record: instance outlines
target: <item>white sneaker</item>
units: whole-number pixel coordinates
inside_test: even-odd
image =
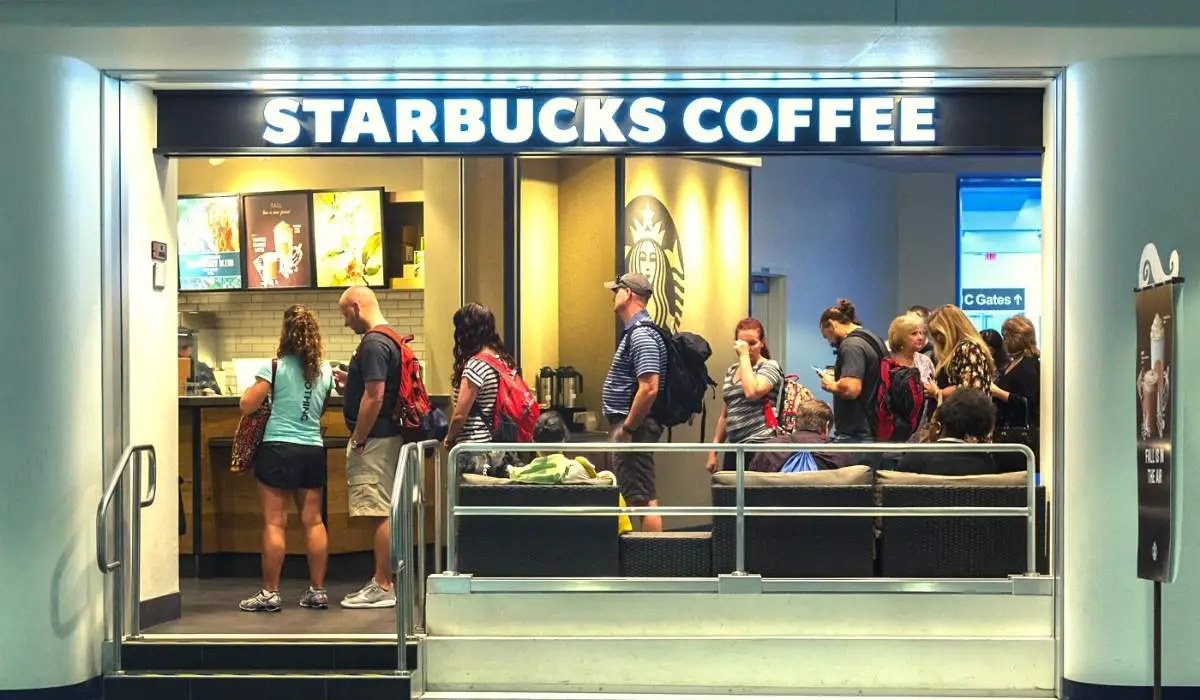
[[[370,582],[357,592],[345,596],[341,602],[341,607],[353,609],[390,608],[396,605],[395,589],[385,590],[372,578]]]

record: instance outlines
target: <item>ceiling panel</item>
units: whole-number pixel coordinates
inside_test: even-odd
[[[855,60],[854,68],[960,67],[1060,67],[1084,61],[1120,57],[1200,54],[1200,29],[1185,28],[1179,29],[1044,28],[946,27],[896,27]]]
[[[72,55],[105,70],[240,70],[361,69],[404,70],[509,69],[550,70],[636,68],[647,70],[722,68],[728,69],[838,67],[851,64],[886,32],[883,27],[647,27],[586,26],[551,27],[379,27],[299,28],[264,27],[70,28],[0,26],[0,48]]]
[[[356,27],[114,27],[107,28],[0,26],[0,49],[58,54],[77,57],[101,69],[124,71],[206,70],[211,71],[503,71],[560,71],[819,70],[1011,68],[1055,68],[1090,59],[1130,56],[1200,54],[1200,28],[1144,29],[997,28],[982,27],[890,28],[886,26],[589,26]]]
[[[897,0],[896,24],[900,25],[927,26],[981,25],[1014,26],[1136,27],[1167,27],[1200,26],[1200,3],[1187,0],[1050,0]]]
[[[353,26],[532,25],[645,25],[663,23],[700,25],[855,24],[866,25],[893,24],[897,0],[756,0],[738,3],[727,0],[607,0],[600,2],[564,2],[560,0],[438,0],[434,1],[324,0],[124,0],[115,3],[95,0],[0,0],[0,24],[83,26],[279,26]]]

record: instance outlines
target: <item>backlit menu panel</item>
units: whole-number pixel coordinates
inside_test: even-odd
[[[360,285],[379,287],[384,285],[382,219],[383,189],[358,189],[354,190],[316,192],[312,195],[313,207],[313,240],[315,251],[317,287],[344,287]]]
[[[312,284],[312,251],[310,221],[310,196],[306,191],[247,195],[242,199],[246,230],[245,266],[248,289],[305,288]]]
[[[181,290],[219,290],[240,289],[243,285],[243,272],[241,252],[240,199],[237,195],[218,195],[219,196],[183,197],[178,200],[179,268],[179,285]]]

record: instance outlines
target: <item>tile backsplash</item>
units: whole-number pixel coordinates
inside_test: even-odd
[[[283,311],[292,304],[304,304],[317,314],[325,347],[325,356],[328,361],[348,361],[361,338],[345,327],[338,306],[341,290],[304,290],[300,291],[244,292],[188,292],[179,295],[180,325],[197,329],[199,337],[198,358],[220,368],[234,358],[263,358],[272,356],[278,345]],[[382,312],[392,326],[402,333],[414,335],[412,346],[419,359],[424,359],[423,292],[408,290],[377,290]]]

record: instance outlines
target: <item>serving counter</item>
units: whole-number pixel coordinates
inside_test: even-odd
[[[257,576],[257,560],[261,550],[262,521],[256,482],[250,470],[233,474],[229,469],[233,437],[240,418],[239,397],[185,397],[179,397],[179,462],[182,532],[179,543],[181,576]],[[342,397],[331,396],[321,421],[327,455],[328,479],[322,511],[328,532],[331,573],[337,559],[346,555],[362,554],[370,556],[373,534],[369,521],[349,517],[348,508],[345,452],[349,436],[342,414]],[[298,512],[290,511],[287,528],[287,554],[303,557],[305,550]],[[434,404],[448,410],[449,397],[432,397]],[[431,484],[432,459],[427,459],[427,484]],[[425,526],[431,540],[433,529],[431,519]],[[432,508],[427,508],[427,518],[432,518]]]

